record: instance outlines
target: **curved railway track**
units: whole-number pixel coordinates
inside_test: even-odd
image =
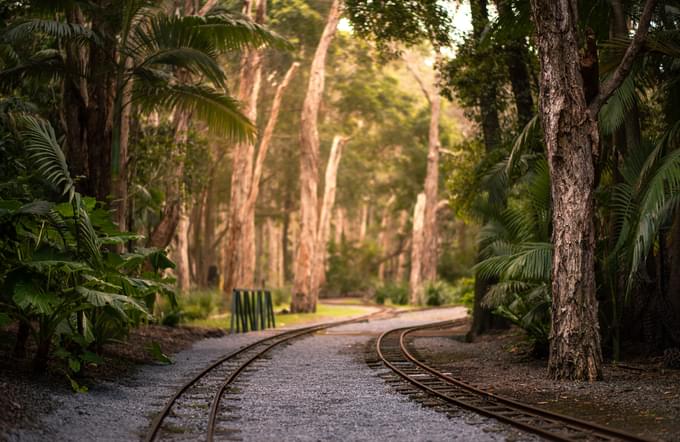
[[[456,325],[457,321],[446,321],[420,326],[398,328],[384,332],[377,340],[376,349],[381,362],[399,376],[433,399],[438,407],[464,408],[512,425],[522,430],[530,432],[551,440],[562,441],[645,441],[649,440],[635,435],[568,416],[543,410],[508,398],[493,394],[466,383],[434,368],[417,359],[409,350],[406,340],[409,334],[425,329],[447,328]]]
[[[391,312],[388,308],[371,314],[348,320],[325,323],[291,330],[261,339],[223,356],[200,372],[178,389],[153,420],[145,438],[147,442],[158,440],[205,440],[212,442],[219,433],[218,424],[220,414],[229,406],[223,406],[224,395],[236,379],[256,362],[261,359],[272,349],[291,340],[329,328],[376,318]]]

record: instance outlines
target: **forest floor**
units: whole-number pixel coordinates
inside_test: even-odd
[[[428,336],[424,333],[414,336],[412,343],[420,357],[449,371],[455,376],[469,383],[489,390],[494,393],[556,412],[617,428],[655,440],[680,441],[680,370],[664,369],[660,360],[653,358],[638,358],[623,361],[619,364],[605,363],[603,381],[591,383],[567,382],[556,382],[547,378],[547,359],[538,359],[529,353],[529,347],[521,331],[514,329],[499,333],[480,337],[473,343],[466,343],[464,337],[470,325],[466,324],[448,331],[446,336]]]

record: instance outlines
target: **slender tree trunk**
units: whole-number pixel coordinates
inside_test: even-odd
[[[336,209],[336,216],[334,228],[334,240],[335,244],[339,246],[341,244],[344,233],[345,209],[341,207]]]
[[[438,85],[440,78],[439,70],[435,70],[433,89],[430,95],[430,119],[428,144],[427,168],[424,188],[426,197],[423,230],[422,283],[433,282],[437,279],[438,248],[437,209],[438,201],[439,167],[439,153],[440,145],[439,126],[441,102]],[[436,58],[440,58],[439,53]]]
[[[407,270],[407,253],[408,247],[402,247],[402,252],[398,255],[397,262],[397,266],[395,279],[397,283],[401,284],[405,279],[406,274]],[[398,230],[401,240],[407,242],[407,239],[404,238],[407,233],[406,229],[408,221],[408,212],[405,210],[401,210],[399,218],[399,230]]]
[[[166,203],[161,214],[161,219],[150,235],[148,242],[151,246],[163,249],[169,245],[175,233],[180,217],[182,209],[181,207],[182,197],[181,189],[184,171],[184,161],[180,160],[177,164],[175,171],[174,184],[168,187],[166,195]],[[182,145],[186,144],[189,125],[189,121],[191,117],[188,113],[176,110],[174,117],[175,128],[174,141],[174,145]]]
[[[229,223],[225,246],[224,281],[223,290],[229,296],[233,288],[240,286],[249,287],[253,285],[254,269],[254,220],[244,218],[247,201],[252,185],[253,156],[255,148],[252,142],[243,142],[236,145],[233,152],[232,162],[231,193],[229,207]],[[255,122],[257,118],[257,101],[261,79],[261,70],[262,54],[260,50],[250,49],[245,52],[242,58],[239,79],[238,100],[245,104],[244,113],[251,121]],[[265,9],[265,0],[257,0],[257,14],[261,23],[264,19],[264,15],[259,13]],[[252,12],[252,4],[246,3],[244,10],[245,15],[250,16]]]
[[[191,281],[190,273],[189,250],[189,217],[184,204],[181,204],[180,209],[179,218],[174,239],[173,251],[173,255],[176,266],[176,270],[177,286],[180,292],[185,293],[190,289]]]
[[[362,243],[365,241],[367,233],[368,225],[369,211],[369,207],[368,202],[364,201],[361,207],[361,215],[359,227],[359,242]]]
[[[291,312],[315,312],[318,293],[313,284],[314,273],[312,268],[317,240],[318,218],[318,200],[317,189],[318,185],[319,153],[318,114],[324,90],[326,56],[331,42],[335,34],[341,11],[341,0],[333,0],[322,36],[312,61],[308,87],[303,106],[301,122],[300,186],[301,190],[300,207],[300,239],[296,253],[296,265]]]
[[[331,216],[335,201],[337,178],[337,173],[343,149],[346,139],[336,134],[333,140],[325,175],[324,190],[317,234],[317,242],[314,262],[312,266],[315,275],[313,283],[316,292],[325,284],[327,253],[327,246],[330,238]]]
[[[602,359],[598,326],[595,273],[594,178],[593,156],[598,152],[599,137],[597,123],[589,111],[581,76],[576,13],[568,2],[555,2],[547,0],[531,0],[536,27],[541,70],[540,108],[551,176],[551,192],[553,204],[552,325],[550,340],[549,373],[556,379],[591,380],[600,379]]]
[[[411,265],[409,285],[410,287],[410,303],[416,305],[421,305],[424,301],[424,286],[422,266],[423,266],[422,258],[423,256],[422,249],[425,245],[424,230],[426,199],[425,193],[419,193],[416,204],[414,208],[412,237],[411,246]]]
[[[390,196],[390,197],[383,210],[381,221],[380,231],[378,239],[378,242],[380,249],[382,255],[387,255],[390,248],[390,225],[391,218],[390,210],[396,198],[394,194]],[[387,260],[381,260],[378,270],[378,278],[384,285],[385,279],[386,268],[390,261]]]

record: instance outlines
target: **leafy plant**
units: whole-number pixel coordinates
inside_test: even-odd
[[[18,176],[17,183],[33,177],[43,184],[40,190],[25,186],[15,186],[22,190],[10,198],[0,197],[0,230],[3,234],[0,244],[0,285],[0,310],[4,316],[20,322],[20,328],[28,329],[37,346],[34,362],[34,370],[45,371],[53,344],[58,340],[59,346],[55,355],[66,361],[69,373],[77,373],[85,364],[98,362],[94,352],[100,352],[106,341],[123,338],[129,325],[150,318],[143,299],[161,293],[173,297],[173,288],[158,275],[157,271],[173,265],[160,250],[148,249],[119,254],[114,247],[135,236],[118,231],[108,215],[94,199],[82,196],[78,193],[51,125],[42,119],[28,115],[20,115],[15,119],[19,143],[24,146],[30,176]],[[32,192],[53,196],[47,199],[36,199]]]

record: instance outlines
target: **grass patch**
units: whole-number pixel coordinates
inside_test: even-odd
[[[275,312],[276,324],[277,328],[280,327],[296,325],[327,320],[337,320],[352,316],[357,316],[368,313],[366,308],[353,305],[343,305],[317,304],[317,313],[309,313],[283,314],[279,312]],[[214,315],[207,318],[187,321],[184,325],[200,327],[230,329],[231,314],[227,313],[226,314]]]

